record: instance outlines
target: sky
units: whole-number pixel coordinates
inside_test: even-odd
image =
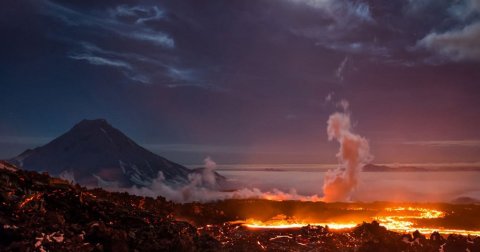
[[[26,0],[3,3],[0,11],[0,158],[14,157],[26,149],[42,145],[63,133],[83,119],[103,118],[147,149],[182,164],[201,163],[205,156],[210,156],[218,163],[335,163],[338,144],[328,141],[326,130],[328,116],[338,110],[340,101],[348,101],[355,132],[369,140],[375,163],[459,163],[480,162],[480,0],[405,0],[401,1],[357,0],[274,0],[146,1]]]

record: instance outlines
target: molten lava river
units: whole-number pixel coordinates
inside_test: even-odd
[[[363,215],[364,219],[360,221],[375,221],[389,230],[402,233],[406,233],[413,232],[417,230],[421,233],[425,234],[429,234],[436,231],[442,234],[450,234],[473,235],[480,236],[480,230],[473,230],[458,228],[445,228],[440,220],[445,220],[446,212],[439,210],[430,208],[414,207],[403,207],[386,207],[379,211],[376,209],[352,208],[346,209],[355,212],[376,212],[376,214],[367,218]],[[329,230],[345,230],[355,228],[359,223],[359,218],[353,214],[346,217],[330,221],[320,222],[293,216],[292,218],[282,214],[280,214],[268,220],[263,221],[253,218],[249,218],[244,221],[237,221],[232,223],[242,224],[245,227],[251,229],[292,229],[301,228],[307,226],[319,226],[328,227]]]
[[[182,206],[178,213],[196,224],[198,233],[205,233],[215,238],[224,249],[234,251],[403,251],[438,251],[442,248],[446,251],[456,251],[449,248],[467,248],[471,251],[480,251],[480,204],[422,203],[363,202],[337,203],[290,201],[276,201],[256,199],[246,199],[244,200],[228,200],[203,204],[199,203],[191,203]]]

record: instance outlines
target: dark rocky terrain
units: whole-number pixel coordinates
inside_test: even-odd
[[[268,208],[269,202],[250,200],[244,201],[234,200],[205,204],[196,203],[178,204],[167,201],[162,197],[153,198],[134,196],[124,193],[110,193],[98,188],[90,190],[50,176],[31,171],[19,170],[3,161],[0,165],[0,251],[266,251],[480,251],[480,238],[457,235],[443,236],[437,233],[425,236],[417,232],[410,234],[401,234],[389,231],[375,222],[362,224],[350,230],[332,231],[327,227],[309,226],[298,229],[266,230],[252,230],[230,221],[240,218],[237,213],[241,207],[254,203]],[[287,209],[296,202],[291,202],[283,206]],[[329,206],[323,202],[320,206]]]
[[[195,227],[185,222],[176,220],[172,214],[173,210],[173,204],[160,197],[155,199],[133,196],[123,193],[110,193],[100,189],[88,190],[79,186],[74,186],[65,181],[31,171],[0,169],[0,251],[192,251],[218,248],[219,242],[206,235],[199,235]]]

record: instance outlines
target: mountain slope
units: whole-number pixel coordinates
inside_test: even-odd
[[[190,171],[185,167],[170,161],[147,150],[137,144],[102,118],[95,120],[84,120],[80,122],[67,132],[44,146],[28,150],[9,161],[25,169],[40,171],[46,171],[53,175],[60,175],[64,173],[73,174],[76,181],[84,185],[97,185],[97,183],[114,182],[122,186],[128,186],[132,185],[147,186],[151,183],[152,179],[156,178],[159,172],[162,172],[166,180],[171,183],[182,183],[188,181],[187,177]]]

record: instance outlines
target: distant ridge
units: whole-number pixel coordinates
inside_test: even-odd
[[[364,166],[362,171],[367,172],[412,172],[425,171],[429,171],[428,169],[421,167],[406,166],[396,167],[392,167],[385,165],[368,164]]]
[[[46,171],[55,176],[66,174],[73,175],[76,181],[84,185],[98,185],[98,183],[105,183],[114,182],[121,186],[129,186],[133,185],[148,186],[157,176],[161,171],[168,183],[187,183],[190,170],[183,166],[168,160],[149,151],[140,146],[120,131],[112,126],[105,119],[96,119],[94,120],[82,120],[67,132],[45,145],[31,150],[27,150],[9,161],[16,165],[25,169],[40,171]]]
[[[474,166],[468,167],[470,166],[452,167],[426,167],[408,166],[404,166],[392,167],[385,165],[368,164],[363,167],[362,171],[365,172],[448,172],[465,171],[480,172],[480,167]]]

